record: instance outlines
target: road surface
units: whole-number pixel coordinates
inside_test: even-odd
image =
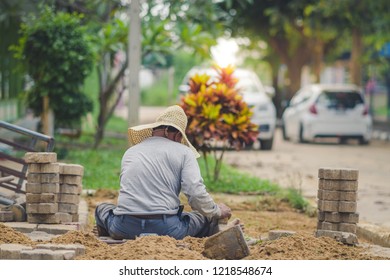
[[[362,146],[352,142],[345,145],[340,145],[333,141],[309,144],[302,144],[284,141],[281,136],[281,132],[278,128],[275,136],[274,149],[270,152],[254,150],[250,151],[228,152],[225,158],[225,162],[259,177],[273,181],[284,187],[293,187],[301,191],[304,196],[316,202],[318,186],[318,169],[322,167],[339,168],[351,168],[359,170],[357,211],[360,216],[360,221],[367,222],[390,228],[390,143],[383,141],[373,141],[370,145]]]

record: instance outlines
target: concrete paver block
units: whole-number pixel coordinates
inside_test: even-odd
[[[357,213],[348,213],[330,212],[326,212],[318,211],[318,219],[319,221],[323,221],[335,223],[358,223],[359,219],[359,214]]]
[[[4,223],[4,225],[14,229],[15,230],[16,230],[23,233],[30,233],[37,229],[37,224],[28,223],[22,222],[6,222],[8,223]]]
[[[41,249],[58,250],[75,251],[77,256],[85,254],[85,246],[80,244],[56,244],[49,243],[45,244],[39,244],[35,247]]]
[[[340,201],[339,204],[339,208],[338,210],[339,212],[352,213],[356,212],[357,207],[357,203],[356,202]]]
[[[338,229],[340,231],[344,232],[348,232],[356,234],[357,230],[357,228],[356,224],[348,223],[340,223]]]
[[[55,183],[59,183],[60,181],[60,177],[58,173],[29,173],[27,176],[27,181],[30,183],[51,183],[49,184]]]
[[[350,169],[342,168],[344,169],[324,168],[320,168],[318,173],[318,177],[321,179],[341,180],[358,180],[359,171],[355,169]]]
[[[29,193],[33,193],[37,194],[44,193],[58,193],[60,188],[60,186],[58,182],[56,183],[26,183],[26,192]]]
[[[75,194],[60,194],[59,197],[59,203],[77,204],[80,202],[80,196]]]
[[[26,163],[53,163],[57,162],[57,154],[52,152],[28,152],[24,155],[24,159]]]
[[[319,182],[319,189],[323,190],[338,191],[357,191],[358,187],[358,181],[350,181],[334,180],[320,179]]]
[[[35,249],[33,250],[22,250],[21,253],[21,259],[24,260],[64,260],[64,257],[62,253],[59,253],[55,251],[44,249]]]
[[[60,174],[75,175],[83,176],[84,174],[84,168],[82,165],[74,164],[70,164],[60,163]]]
[[[336,231],[322,230],[317,230],[315,235],[317,236],[315,237],[329,237],[334,239],[345,244],[351,245],[355,245],[359,242],[358,241],[356,234],[351,233],[347,232]]]
[[[5,211],[0,211],[0,222],[9,222],[13,221],[14,217],[14,215],[12,211],[7,211],[3,210]]]
[[[56,203],[27,203],[26,206],[26,212],[29,214],[53,214],[57,212],[58,212],[58,204]]]
[[[278,239],[282,237],[285,237],[293,235],[297,232],[293,231],[283,230],[270,230],[268,233],[268,239],[270,240],[274,240]]]
[[[319,189],[318,192],[318,196],[317,194],[318,199],[324,200],[343,201],[356,201],[357,197],[357,192],[355,191],[335,191]]]
[[[32,163],[28,164],[28,172],[31,173],[59,173],[60,169],[59,164],[57,163]]]
[[[52,214],[28,214],[27,216],[27,220],[29,223],[40,224],[58,224],[61,222],[58,215],[55,215],[58,213],[54,213]]]
[[[26,196],[26,203],[36,204],[37,203],[54,203],[58,202],[58,195],[54,193],[42,193],[38,194],[34,193],[27,193]]]
[[[59,179],[61,184],[81,185],[82,183],[82,176],[76,175],[61,175]]]
[[[317,229],[327,230],[334,231],[338,231],[339,229],[339,223],[323,222],[318,222],[317,225]]]
[[[78,213],[79,206],[76,204],[60,203],[59,202],[59,206],[58,211],[61,212],[74,214]]]
[[[37,227],[38,230],[46,232],[52,234],[58,234],[58,235],[67,233],[69,231],[75,231],[80,229],[80,225],[77,223],[73,223],[71,224],[66,224],[68,225],[62,224],[57,225],[45,224],[39,224]]]
[[[249,255],[249,249],[247,245],[241,229],[239,225],[236,225],[209,237],[204,244],[204,248],[203,255],[211,259],[241,259]]]
[[[59,193],[66,194],[75,194],[80,195],[82,191],[82,185],[75,185],[65,184],[61,184],[60,187]]]
[[[339,207],[339,203],[340,202],[336,201],[318,200],[318,208],[320,211],[331,212],[337,212]]]
[[[0,247],[0,259],[17,260],[21,258],[21,251],[24,250],[30,250],[34,249],[32,247],[20,244],[1,244]]]

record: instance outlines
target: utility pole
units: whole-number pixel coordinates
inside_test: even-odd
[[[141,30],[140,7],[140,0],[131,0],[130,7],[130,24],[128,40],[128,53],[129,61],[128,59],[129,80],[128,93],[129,91],[128,108],[128,123],[129,127],[134,126],[139,124],[139,115],[140,97],[139,76],[141,60]]]

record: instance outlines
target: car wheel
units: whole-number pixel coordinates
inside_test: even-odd
[[[307,143],[307,141],[303,138],[303,134],[304,130],[302,123],[300,126],[299,133],[299,143]]]
[[[286,133],[285,125],[283,123],[282,128],[282,132],[283,140],[288,141],[290,140]]]
[[[273,138],[265,140],[259,140],[260,144],[260,150],[271,150],[273,145]]]
[[[359,144],[362,145],[368,145],[369,143],[369,141],[364,139],[362,136],[360,139],[359,137]]]

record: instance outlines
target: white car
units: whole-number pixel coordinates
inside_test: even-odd
[[[312,141],[316,138],[325,137],[338,137],[342,143],[351,138],[358,139],[360,144],[368,144],[371,138],[372,126],[372,119],[370,115],[361,90],[356,85],[342,84],[314,84],[303,87],[293,97],[289,105],[285,110],[282,117],[283,136],[285,140],[294,139],[300,142]]]
[[[273,141],[276,122],[276,109],[271,99],[274,92],[273,88],[268,87],[264,87],[257,75],[252,71],[246,69],[238,68],[234,70],[234,75],[238,80],[236,87],[239,88],[244,100],[248,105],[252,109],[253,113],[251,121],[258,126],[259,131],[258,138],[261,150],[271,150],[273,145]],[[180,87],[179,88],[180,94],[186,94],[189,90],[188,82],[190,78],[196,74],[207,74],[212,78],[217,76],[217,72],[212,68],[205,68],[193,67],[186,75]]]

